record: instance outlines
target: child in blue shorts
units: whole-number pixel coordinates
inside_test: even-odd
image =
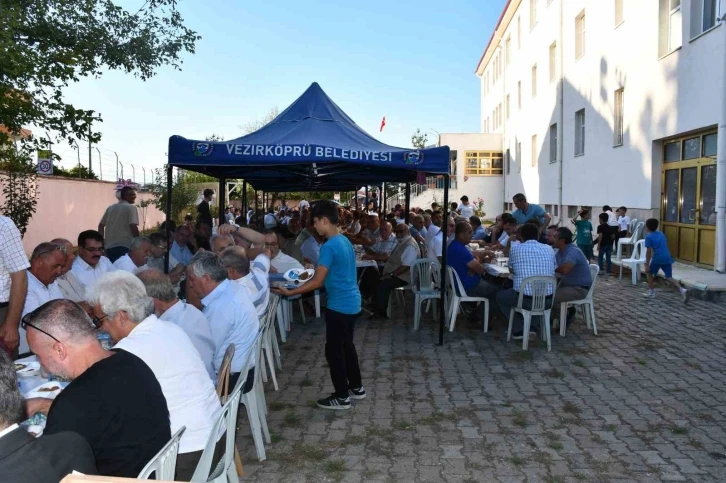
[[[646,233],[645,240],[645,246],[647,250],[645,263],[648,283],[648,291],[644,296],[650,298],[655,298],[654,283],[654,278],[661,269],[664,272],[666,281],[678,289],[684,303],[687,303],[689,299],[689,294],[688,290],[680,286],[679,282],[672,278],[672,258],[667,245],[667,241],[664,234],[658,230],[659,220],[652,218],[645,222]]]

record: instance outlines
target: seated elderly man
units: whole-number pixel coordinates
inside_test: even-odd
[[[68,299],[78,303],[88,312],[91,310],[85,300],[85,288],[71,270],[71,268],[76,256],[73,252],[73,244],[68,240],[61,238],[57,238],[51,241],[51,242],[65,247],[65,262],[61,270],[61,275],[56,278],[56,282],[63,296],[62,298]]]
[[[102,348],[91,320],[80,306],[69,300],[53,300],[23,318],[30,348],[37,355],[42,366],[52,373],[72,381],[55,399],[38,398],[25,400],[28,417],[40,411],[48,415],[43,437],[70,432],[77,433],[87,441],[94,455],[98,472],[103,475],[136,478],[144,467],[171,438],[167,401],[158,380],[145,362],[135,355],[120,348],[109,351]]]
[[[116,269],[125,271],[133,274],[138,270],[144,268],[147,262],[147,258],[151,255],[151,249],[152,245],[150,239],[144,236],[140,236],[133,239],[129,248],[129,252],[117,259],[113,264]]]
[[[187,268],[187,281],[202,298],[203,312],[209,321],[215,345],[215,355],[213,361],[214,369],[218,374],[227,346],[231,344],[235,345],[235,354],[232,360],[230,372],[230,388],[235,386],[245,365],[249,359],[250,367],[243,390],[244,394],[252,389],[254,380],[254,359],[252,355],[253,346],[260,326],[258,316],[250,297],[244,287],[229,280],[225,266],[219,256],[210,252],[200,252],[195,255]]]
[[[183,480],[191,478],[205,447],[215,420],[222,411],[218,395],[200,356],[184,330],[171,322],[158,319],[154,314],[154,302],[147,294],[143,283],[135,276],[122,270],[102,276],[87,292],[88,302],[93,308],[97,320],[102,321],[101,327],[117,342],[113,349],[120,349],[137,356],[152,370],[158,381],[167,403],[172,435],[183,426],[187,428],[181,438],[177,460],[176,477]],[[225,443],[222,439],[217,445]]]
[[[192,233],[189,227],[185,225],[183,225],[176,228],[174,232],[174,240],[170,252],[178,262],[186,266],[187,266],[193,255],[191,251],[187,246],[192,238]]]
[[[301,249],[304,262],[316,266],[318,263],[320,252],[322,245],[325,241],[325,237],[321,236],[314,228],[314,222],[310,217],[306,228],[312,232],[312,235],[302,244]]]
[[[374,260],[380,263],[386,262],[396,246],[396,237],[392,235],[393,231],[392,225],[388,222],[383,222],[380,226],[380,237],[372,243],[363,243],[366,248],[366,253],[363,257],[364,260]]]
[[[362,229],[357,236],[353,237],[352,242],[356,244],[367,245],[373,245],[377,239],[381,237],[380,226],[381,228],[381,222],[376,212],[368,213],[366,227],[363,231]]]
[[[491,261],[491,254],[485,253],[472,253],[468,248],[473,232],[472,228],[468,221],[461,221],[455,225],[455,238],[449,245],[447,249],[447,263],[454,269],[462,283],[466,295],[474,297],[485,297],[489,302],[489,314],[498,314],[498,305],[496,301],[496,297],[500,287],[481,279],[485,272],[484,263]],[[481,309],[476,319],[483,321],[483,303]]]
[[[425,239],[427,234],[427,230],[424,224],[424,217],[421,215],[417,215],[413,216],[410,216],[411,221],[411,225],[410,229],[411,235],[417,243],[425,244]]]
[[[267,308],[270,293],[269,278],[270,265],[269,250],[252,249],[246,250],[241,247],[230,247],[221,254],[221,260],[226,269],[229,280],[235,281],[247,289],[250,298],[256,310],[258,316],[262,316]],[[254,256],[253,263],[249,261],[249,256]]]
[[[149,235],[151,243],[151,251],[146,263],[147,268],[151,268],[164,271],[165,255],[168,249],[168,244],[164,232],[156,232]],[[178,293],[179,281],[185,276],[185,266],[181,264],[170,252],[169,257],[169,271],[168,276],[170,281]]]
[[[282,252],[281,248],[286,241],[279,230],[268,230],[264,235],[254,230],[242,227],[236,227],[224,224],[220,226],[218,230],[219,234],[229,234],[236,233],[241,236],[249,242],[256,248],[264,248],[270,251],[271,261],[270,259],[271,267],[270,271],[274,273],[284,273],[293,268],[303,268],[303,265],[296,259]],[[294,243],[289,243],[289,245],[294,245]]]
[[[374,310],[371,318],[382,318],[386,317],[387,308],[391,292],[396,288],[405,286],[410,283],[410,266],[415,260],[419,258],[419,249],[417,244],[411,235],[407,224],[398,224],[395,229],[395,234],[397,245],[383,267],[382,274],[375,291]]]
[[[211,247],[213,252],[218,255],[222,253],[223,250],[231,246],[235,245],[234,238],[230,235],[226,235],[216,234],[211,237],[210,242]]]
[[[64,297],[58,286],[56,280],[60,275],[66,259],[66,246],[46,242],[37,246],[31,256],[31,266],[27,271],[28,287],[22,314],[24,316],[50,300],[63,299]],[[20,337],[19,354],[29,353],[25,330],[21,327],[19,333]]]
[[[104,251],[104,239],[96,230],[88,230],[80,233],[78,237],[78,244],[79,256],[75,258],[71,270],[81,284],[83,285],[84,289],[95,282],[99,278],[106,273],[111,272],[116,270],[111,261],[103,255]]]
[[[555,255],[557,266],[556,272],[560,280],[555,295],[553,306],[553,317],[556,321],[553,326],[559,327],[560,306],[562,302],[581,299],[585,298],[593,282],[589,267],[589,262],[581,250],[573,242],[573,234],[567,227],[561,227],[556,230],[554,238],[554,247],[558,249]],[[574,318],[575,310],[573,306],[568,312],[566,323],[570,324]]]
[[[77,434],[70,432],[35,437],[19,424],[24,413],[24,399],[18,388],[18,383],[13,362],[5,352],[0,350],[0,392],[2,399],[0,406],[0,468],[2,468],[2,481],[17,483],[56,483],[75,470],[87,474],[97,474],[94,456],[87,442]]]
[[[155,313],[160,320],[171,322],[180,327],[185,331],[194,346],[197,350],[211,379],[216,381],[216,375],[212,364],[215,348],[209,322],[201,311],[195,307],[179,300],[173,287],[167,275],[160,270],[154,269],[147,269],[137,273],[137,277],[144,283],[148,296],[153,299]]]
[[[449,216],[446,220],[446,226],[436,231],[436,234],[428,238],[426,246],[427,258],[440,259],[442,255],[444,234],[446,232],[447,248],[455,238],[455,233],[456,223],[454,219]]]
[[[472,241],[475,242],[484,242],[488,235],[486,228],[482,224],[480,218],[475,215],[468,218],[473,230]]]
[[[514,276],[513,287],[502,291],[496,296],[502,313],[507,321],[509,317],[511,308],[517,305],[520,291],[524,290],[523,305],[525,309],[531,308],[532,300],[532,287],[528,285],[522,289],[522,281],[527,277],[542,276],[555,277],[555,261],[552,249],[547,245],[541,244],[537,241],[539,234],[537,227],[532,224],[525,224],[520,228],[521,243],[514,244],[511,248],[508,263],[510,271]],[[523,317],[517,313],[513,325],[513,336],[515,340],[523,339]],[[553,287],[548,286],[546,303],[547,307],[553,303],[551,295]],[[539,330],[539,321],[533,320],[531,327],[532,336]]]

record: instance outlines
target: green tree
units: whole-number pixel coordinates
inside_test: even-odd
[[[79,166],[77,165],[69,169],[65,169],[61,167],[55,166],[53,168],[53,175],[57,176],[73,178],[89,179],[98,180],[99,178],[92,169],[89,174],[88,168],[85,166]]]
[[[0,168],[4,171],[1,182],[4,202],[0,209],[7,216],[11,218],[23,236],[32,217],[36,210],[38,189],[37,180],[37,167],[32,161],[28,147],[17,150],[11,143],[4,146],[0,145]]]
[[[411,137],[412,146],[417,149],[424,149],[428,140],[427,133],[422,133],[418,127]]]
[[[199,190],[187,181],[185,177],[182,173],[178,173],[173,179],[172,188],[172,208],[171,219],[179,223],[183,221],[183,216],[188,212],[194,212]],[[148,186],[149,190],[153,197],[152,202],[157,209],[166,213],[167,185],[166,167],[163,169],[158,169],[154,170],[154,182]]]
[[[267,125],[279,115],[279,109],[275,106],[269,110],[267,114],[261,118],[250,121],[241,126],[244,135],[254,132]]]

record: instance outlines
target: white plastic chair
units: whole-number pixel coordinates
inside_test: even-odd
[[[632,218],[629,224],[628,230],[631,235],[633,234],[638,222],[638,219]]]
[[[150,460],[140,473],[137,479],[141,479],[148,480],[153,473],[156,480],[174,481],[177,457],[180,441],[180,439],[186,428],[183,425],[172,437],[170,441]]]
[[[275,353],[276,338],[274,321],[277,305],[279,302],[279,296],[271,297],[266,311],[262,318],[261,323],[263,332],[262,339],[262,349],[266,358],[267,368],[265,365],[265,359],[262,359],[262,363],[259,369],[262,373],[262,378],[263,382],[267,382],[267,373],[268,369],[276,392],[279,390],[276,378],[275,367],[277,365],[281,368],[279,361],[279,352]]]
[[[636,241],[633,251],[632,257],[621,260],[620,266],[619,279],[622,280],[623,266],[627,266],[631,269],[632,275],[632,284],[637,286],[640,274],[639,265],[645,265],[646,258],[645,239]]]
[[[440,263],[435,259],[425,258],[414,261],[410,268],[411,276],[411,288],[414,295],[414,324],[413,329],[418,330],[420,325],[421,311],[421,304],[426,301],[440,299],[441,295],[438,282],[440,277]]]
[[[262,378],[262,375],[265,370],[264,363],[262,359],[263,332],[261,328],[249,358],[255,361],[255,373],[253,387],[247,394],[241,394],[240,403],[244,405],[246,409],[253,439],[259,461],[264,461],[266,457],[264,442],[271,443],[271,440],[266,418],[267,411]],[[237,384],[248,374],[246,372],[241,374]],[[271,313],[264,316],[272,317]]]
[[[560,312],[560,336],[564,337],[566,332],[566,318],[568,306],[580,306],[582,309],[585,322],[588,329],[592,328],[595,336],[597,333],[594,305],[593,293],[599,270],[599,266],[596,264],[590,264],[589,267],[592,280],[592,283],[585,298],[579,300],[562,302]]]
[[[220,414],[215,421],[209,434],[208,439],[197,467],[190,481],[198,483],[227,483],[239,481],[234,464],[234,455],[236,424],[239,404],[246,377],[241,374],[237,384],[224,405]],[[225,452],[216,467],[212,469],[214,454],[218,435],[222,427],[226,428],[225,441]],[[249,362],[244,366],[245,376],[249,366]],[[257,338],[259,341],[261,333],[259,333]]]
[[[458,275],[454,269],[449,266],[447,270],[449,281],[449,290],[447,293],[447,298],[449,301],[449,326],[450,332],[454,331],[455,324],[457,316],[460,310],[460,303],[465,302],[480,302],[484,304],[484,317],[483,332],[488,332],[489,312],[489,302],[487,298],[481,297],[468,296]]]
[[[631,236],[626,238],[622,238],[618,239],[617,248],[616,260],[620,262],[622,255],[622,247],[625,245],[634,245],[640,238],[642,234],[644,227],[644,222],[638,222],[635,227],[631,232]],[[634,247],[633,256],[635,256],[635,249]]]
[[[517,306],[511,308],[509,316],[509,322],[507,336],[507,341],[511,340],[515,312],[522,314],[524,320],[523,329],[522,349],[527,351],[532,316],[542,316],[544,323],[542,328],[541,326],[542,339],[547,341],[548,351],[551,351],[551,337],[550,330],[551,308],[546,308],[546,300],[549,286],[552,286],[552,303],[554,300],[557,283],[555,277],[545,276],[525,278],[522,282],[520,288]],[[523,309],[523,303],[526,287],[531,287],[532,297],[532,303],[530,309]]]

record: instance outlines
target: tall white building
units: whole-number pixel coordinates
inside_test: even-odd
[[[512,196],[522,191],[531,202],[539,203],[564,224],[581,207],[592,207],[594,221],[603,205],[626,206],[631,217],[641,220],[652,217],[660,219],[674,258],[723,271],[726,260],[726,236],[716,240],[718,218],[719,233],[726,232],[725,221],[717,216],[717,176],[719,180],[719,206],[726,206],[726,171],[717,172],[717,151],[719,129],[726,130],[726,85],[724,76],[726,31],[719,20],[726,12],[726,0],[509,0],[475,71],[481,80],[481,132],[498,136],[504,161],[501,192],[503,209],[511,209]]]

